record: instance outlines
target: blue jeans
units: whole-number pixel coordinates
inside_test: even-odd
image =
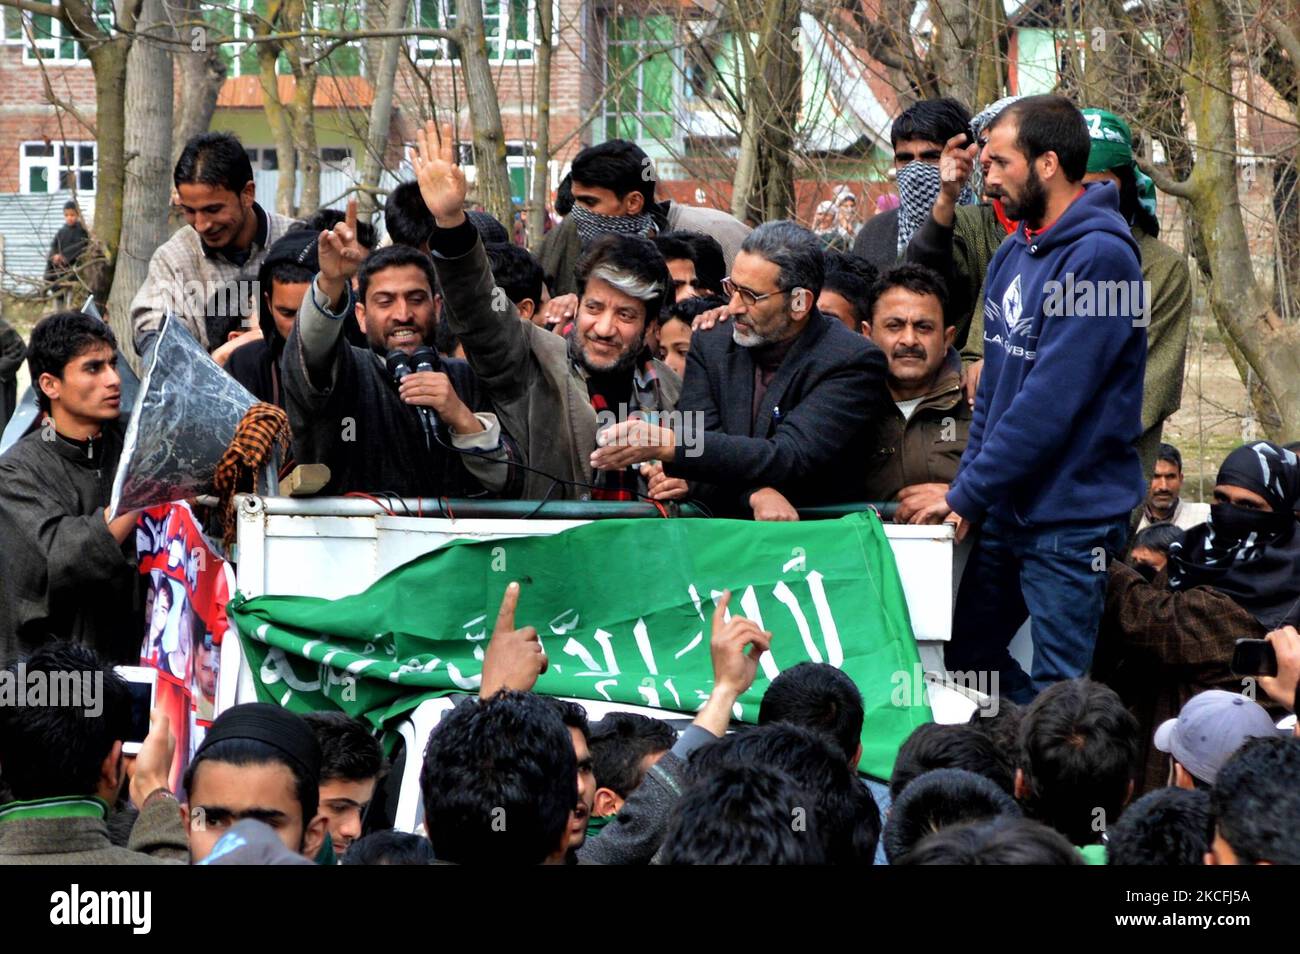
[[[1128,517],[1098,522],[1043,525],[1026,528],[988,516],[981,527],[960,583],[951,639],[944,656],[949,671],[998,671],[1000,695],[1019,703],[1027,703],[1051,684],[1085,675],[1091,664],[1104,607],[1109,560],[1120,556],[1128,531]],[[1033,673],[1028,675],[1007,651],[1012,639],[1027,617],[1032,619]]]

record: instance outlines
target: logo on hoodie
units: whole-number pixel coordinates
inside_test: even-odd
[[[1003,295],[1001,313],[1010,334],[1025,334],[1032,323],[1033,315],[1024,316],[1023,298],[1021,286],[1021,276],[1017,274],[1007,288]]]

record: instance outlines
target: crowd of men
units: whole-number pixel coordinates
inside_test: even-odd
[[[384,759],[367,728],[340,715],[303,719],[270,705],[233,706],[216,719],[190,763],[179,806],[165,779],[173,743],[160,717],[134,760],[124,761],[115,663],[136,663],[144,627],[132,512],[114,516],[107,505],[123,442],[118,340],[98,317],[61,311],[38,322],[24,350],[43,418],[0,459],[0,662],[50,671],[103,669],[111,703],[99,719],[0,708],[0,861],[311,860],[330,862],[872,863],[1292,862],[1300,852],[1300,743],[1273,728],[1293,704],[1300,659],[1300,459],[1293,448],[1253,440],[1222,462],[1209,505],[1182,500],[1182,457],[1160,434],[1179,404],[1191,301],[1185,258],[1160,241],[1152,182],[1139,170],[1124,119],[1055,95],[1003,99],[973,115],[953,99],[919,101],[896,118],[891,131],[899,201],[858,225],[855,194],[840,189],[809,228],[790,220],[748,226],[719,211],[658,200],[651,162],[636,144],[616,139],[580,151],[563,186],[567,213],[532,254],[512,241],[505,225],[467,204],[467,180],[432,124],[419,132],[412,179],[387,196],[383,242],[351,205],[294,222],[259,205],[247,153],[233,136],[208,132],[187,143],[174,170],[175,197],[187,223],[156,251],[129,314],[136,354],[147,356],[165,321],[176,322],[258,400],[285,410],[295,463],[328,467],[324,494],[636,501],[728,518],[795,522],[808,507],[871,502],[900,524],[950,524],[969,552],[956,597],[947,669],[996,674],[1000,701],[962,726],[925,725],[902,746],[890,780],[858,778],[864,690],[832,667],[813,663],[781,673],[766,690],[759,727],[728,733],[732,703],[751,683],[772,635],[739,616],[713,623],[714,690],[687,731],[620,713],[590,726],[581,708],[530,693],[546,663],[535,633],[504,610],[485,659],[482,691],[442,720],[422,756],[425,840],[389,831]],[[1279,661],[1251,699],[1230,664],[1238,637],[1267,639]],[[1033,648],[1028,672],[1009,649],[1027,620]],[[806,826],[790,829],[790,806],[808,806]],[[511,817],[503,838],[491,813]]]

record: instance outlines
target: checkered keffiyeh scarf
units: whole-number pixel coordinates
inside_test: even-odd
[[[276,447],[287,453],[290,441],[290,430],[287,416],[284,410],[272,404],[256,403],[247,411],[237,427],[235,434],[217,465],[213,481],[214,490],[219,501],[217,510],[223,530],[223,543],[228,548],[234,541],[236,526],[234,515],[234,497],[237,492],[255,490],[257,472],[268,463]]]
[[[576,224],[580,243],[584,249],[602,235],[613,233],[634,236],[648,236],[656,227],[654,216],[648,213],[631,216],[609,216],[595,213],[580,205],[575,205],[570,214]]]
[[[900,257],[904,253],[912,236],[927,220],[941,189],[941,176],[939,167],[916,159],[899,170],[897,176],[897,184],[900,201],[897,238],[897,250]],[[975,195],[967,184],[958,200],[961,205],[975,204]]]

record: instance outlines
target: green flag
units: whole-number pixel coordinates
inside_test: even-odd
[[[865,700],[862,770],[887,779],[899,745],[913,728],[932,719],[922,692],[898,690],[920,674],[919,660],[893,555],[876,515],[867,512],[832,521],[769,523],[722,520],[601,520],[553,535],[450,543],[389,573],[360,594],[335,600],[290,596],[236,597],[229,606],[261,698],[300,712],[336,707],[380,727],[429,698],[451,692],[476,692],[485,651],[505,588],[512,579],[522,584],[515,624],[536,626],[551,665],[535,686],[541,694],[641,704],[693,714],[713,688],[709,646],[713,602],[725,588],[733,592],[729,611],[754,620],[773,633],[772,652],[764,656],[757,680],[736,706],[741,721],[756,722],[762,696],[776,672],[808,660],[834,664],[853,678]]]

